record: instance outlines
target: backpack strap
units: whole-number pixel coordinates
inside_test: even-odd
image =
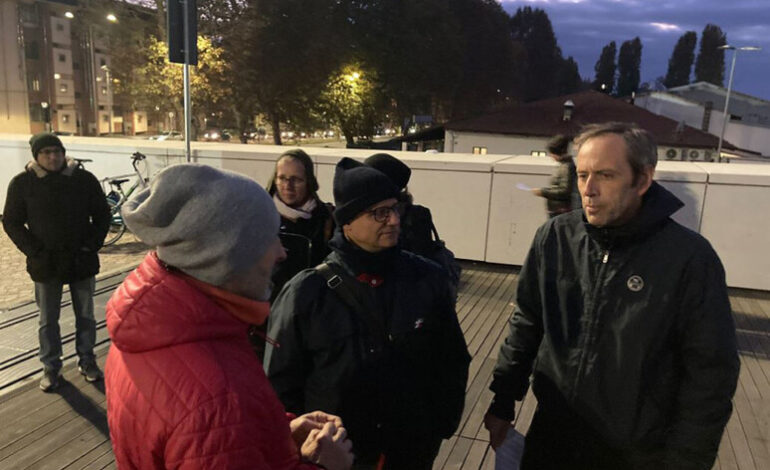
[[[325,262],[313,268],[326,280],[327,287],[337,294],[341,300],[357,314],[364,322],[368,330],[373,337],[384,341],[387,337],[385,326],[377,304],[370,292],[364,291],[365,286],[346,272],[339,266]]]

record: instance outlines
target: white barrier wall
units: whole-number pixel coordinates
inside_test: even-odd
[[[536,228],[546,220],[544,199],[515,188],[518,182],[536,188],[547,184],[555,163],[547,157],[390,152],[413,168],[409,187],[417,202],[430,208],[440,235],[459,258],[506,264],[522,264]],[[656,179],[685,202],[685,207],[674,215],[675,220],[692,229],[700,232],[711,242],[725,265],[728,284],[735,287],[770,290],[770,251],[768,247],[770,222],[770,165],[734,165],[682,162],[659,162]],[[147,155],[151,174],[170,164],[184,162],[183,143],[122,139],[62,137],[69,156],[93,159],[86,167],[99,178],[131,174],[130,155],[136,150]],[[275,161],[289,146],[194,143],[192,160],[245,174],[264,186],[272,173]],[[26,135],[0,135],[0,203],[4,205],[8,182],[31,159]],[[331,201],[334,164],[344,156],[362,160],[377,151],[305,147],[315,162],[322,200]]]

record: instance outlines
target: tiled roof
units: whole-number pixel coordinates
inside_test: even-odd
[[[569,95],[523,104],[481,116],[446,123],[445,128],[450,131],[471,132],[542,137],[548,137],[558,134],[575,135],[583,125],[612,121],[632,122],[652,133],[658,146],[669,146],[695,148],[718,148],[718,137],[708,133],[656,114],[623,101],[595,91],[586,91]],[[563,121],[564,103],[569,100],[574,103],[571,120]],[[724,149],[737,149],[726,141],[722,144]]]

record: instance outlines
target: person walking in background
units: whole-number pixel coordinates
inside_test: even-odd
[[[547,210],[549,217],[554,217],[580,207],[577,185],[576,168],[572,158],[568,151],[571,139],[563,135],[558,135],[549,141],[546,148],[550,156],[559,164],[547,187],[532,189],[533,194],[546,199]]]
[[[587,126],[576,139],[578,184],[584,209],[551,219],[538,229],[518,279],[516,309],[510,321],[510,332],[500,350],[490,389],[495,395],[484,420],[493,448],[499,447],[511,425],[515,402],[523,398],[531,381],[538,405],[525,441],[521,469],[710,469],[715,459],[723,430],[729,418],[739,371],[735,332],[722,264],[707,240],[670,219],[684,204],[653,180],[658,151],[649,133],[625,122]]]
[[[344,157],[337,165],[334,178],[335,217],[337,229],[330,243],[333,251],[317,269],[305,270],[288,282],[273,304],[268,333],[281,347],[268,344],[264,364],[270,380],[287,409],[295,414],[319,408],[341,415],[353,441],[357,469],[430,469],[443,439],[451,437],[458,425],[462,413],[470,357],[458,322],[445,273],[438,266],[398,247],[401,208],[398,198],[398,188],[380,171]]]
[[[117,289],[107,305],[107,325],[112,341],[105,369],[108,424],[117,466],[123,469],[222,469],[239,468],[262,469],[311,469],[319,465],[328,470],[347,470],[352,463],[351,444],[339,417],[318,411],[295,418],[286,415],[245,335],[249,324],[263,324],[269,312],[272,268],[286,256],[278,238],[279,216],[269,195],[255,182],[240,175],[197,164],[178,164],[162,170],[148,188],[136,194],[123,207],[122,214],[129,229],[147,245],[155,247]]]
[[[272,197],[281,218],[280,232],[290,235],[282,239],[287,246],[287,259],[279,265],[273,278],[275,285],[274,296],[278,294],[285,283],[301,270],[320,264],[330,251],[328,244],[334,229],[334,221],[332,216],[333,206],[322,201],[317,194],[319,187],[313,168],[313,161],[302,149],[293,149],[282,154],[277,161],[275,170],[268,184],[267,190]]]
[[[31,137],[30,144],[33,158],[9,184],[3,215],[3,227],[12,241],[27,258],[27,271],[34,282],[36,303],[39,310],[39,356],[44,368],[40,386],[45,393],[53,390],[60,384],[62,361],[62,348],[59,322],[63,285],[69,285],[75,320],[75,334],[79,371],[89,383],[102,379],[103,375],[96,363],[94,352],[96,333],[93,298],[95,285],[95,276],[99,271],[98,253],[107,234],[111,217],[104,193],[97,179],[73,160],[68,158],[61,140],[53,134],[43,133]]]

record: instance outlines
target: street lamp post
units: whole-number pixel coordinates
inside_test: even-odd
[[[737,47],[725,44],[727,45],[720,46],[719,49],[724,50],[733,50],[733,54],[727,90],[723,115],[723,121],[718,144],[717,152],[718,162],[721,162],[721,154],[726,126],[731,117],[728,111],[734,72],[738,51],[757,51],[762,49],[759,47],[751,46]]]
[[[113,99],[111,91],[111,75],[109,67],[107,65],[103,65],[100,67],[105,73],[106,86],[107,94],[107,100],[109,111],[109,116],[108,135],[111,136],[113,132]]]

